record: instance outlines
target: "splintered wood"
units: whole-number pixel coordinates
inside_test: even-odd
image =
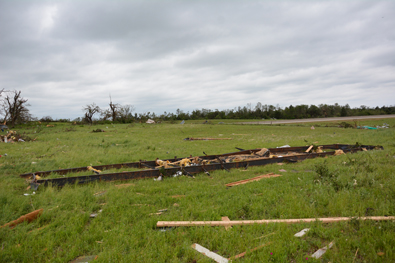
[[[7,226],[12,228],[21,223],[25,222],[25,221],[29,222],[29,223],[37,218],[43,213],[43,209],[38,209],[40,210],[36,210],[28,214],[22,216],[16,220],[15,220],[4,225],[0,227],[1,228],[7,227]]]
[[[268,174],[262,175],[252,178],[239,181],[227,184],[226,185],[227,187],[231,187],[234,186],[248,183],[261,180],[261,179],[273,177],[278,177],[282,175],[271,173]]]

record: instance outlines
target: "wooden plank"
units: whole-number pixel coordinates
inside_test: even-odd
[[[354,217],[356,218],[348,217],[341,217],[319,218],[314,218],[292,219],[282,219],[260,220],[251,220],[229,221],[157,221],[157,227],[166,227],[189,226],[203,226],[207,225],[212,226],[223,226],[246,225],[258,224],[281,223],[293,224],[298,223],[307,223],[311,222],[320,221],[323,223],[334,223],[344,221],[349,221],[353,219],[362,220],[386,221],[391,220],[395,220],[395,216],[372,216],[368,217]]]
[[[227,184],[226,185],[227,187],[231,187],[234,186],[248,183],[256,181],[258,181],[265,178],[276,177],[280,176],[282,175],[271,173],[263,175],[262,175],[252,178],[239,181]]]
[[[312,145],[304,152],[308,153],[313,147],[313,145]]]
[[[227,263],[229,262],[228,259],[225,258],[215,253],[200,245],[196,243],[192,245],[192,249],[193,248],[204,255],[214,260],[219,263]]]

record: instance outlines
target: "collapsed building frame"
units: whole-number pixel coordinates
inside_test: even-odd
[[[126,163],[103,165],[44,171],[21,174],[20,177],[27,178],[33,177],[34,183],[46,186],[51,185],[61,187],[67,184],[82,184],[97,181],[105,181],[126,180],[150,178],[155,178],[161,176],[166,177],[170,177],[178,172],[191,176],[195,174],[203,172],[210,176],[209,171],[219,170],[222,169],[227,171],[234,168],[246,168],[250,166],[259,166],[276,163],[288,162],[293,163],[307,159],[335,155],[336,151],[341,150],[345,153],[354,153],[358,151],[365,151],[384,148],[381,146],[363,145],[357,144],[353,145],[345,144],[336,144],[316,146],[284,147],[267,149],[263,155],[256,154],[263,151],[260,149],[245,150],[238,148],[241,151],[217,155],[207,155],[195,157],[177,158],[163,160],[170,165],[162,166],[158,166],[157,160],[149,161],[143,161]],[[64,176],[69,173],[75,173],[89,170],[96,173],[92,175],[88,175],[47,179],[35,179],[36,175],[44,177],[54,173]],[[145,169],[140,171],[127,171],[112,173],[103,173],[102,170],[111,169],[120,169],[122,168],[134,168]],[[174,165],[174,164],[186,159],[192,160],[195,159],[202,161],[188,166]],[[244,156],[244,160],[239,161],[230,160],[238,156]],[[251,158],[245,157],[247,154]]]

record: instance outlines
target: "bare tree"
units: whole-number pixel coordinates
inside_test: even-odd
[[[132,113],[134,112],[135,108],[133,105],[127,104],[128,105],[123,105],[119,106],[119,110],[118,113],[119,117],[119,121],[125,123],[133,119],[133,117]]]
[[[117,118],[118,113],[119,115],[119,110],[120,106],[121,105],[112,103],[111,94],[110,96],[110,102],[109,104],[110,108],[110,112],[112,119],[112,120],[114,123]]]
[[[101,108],[94,103],[86,105],[83,109],[84,112],[85,110],[85,117],[84,117],[87,122],[88,122],[91,126],[93,122],[93,118],[94,114],[99,113]]]
[[[15,126],[17,124],[25,122],[30,120],[32,117],[27,107],[30,106],[27,102],[28,100],[21,97],[21,91],[17,91],[15,90],[11,92],[8,92],[7,96],[3,99],[2,104],[2,109],[4,116],[4,122],[7,120],[11,127]]]

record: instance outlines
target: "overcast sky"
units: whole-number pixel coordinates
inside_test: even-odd
[[[55,118],[75,118],[83,115],[83,106],[94,102],[102,108],[108,108],[110,94],[114,103],[134,105],[136,112],[175,113],[178,108],[185,112],[205,108],[215,110],[231,109],[251,103],[253,107],[258,103],[285,106],[304,104],[348,104],[352,107],[395,105],[395,1],[198,1],[80,1],[0,0],[0,89],[21,90],[23,97],[29,100],[31,113],[38,118],[49,115]]]

